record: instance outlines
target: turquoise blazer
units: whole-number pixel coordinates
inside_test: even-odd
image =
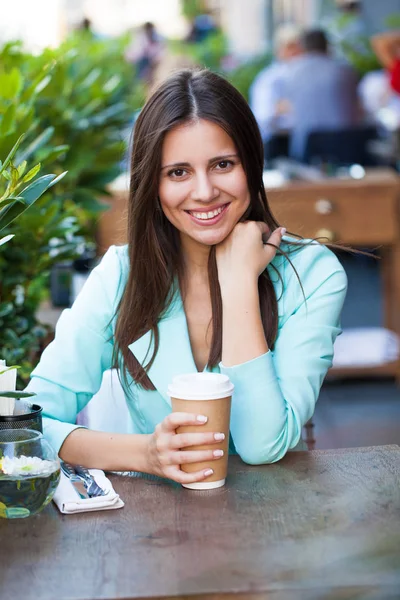
[[[301,280],[306,303],[298,280],[291,266],[283,256],[277,256],[268,267],[278,298],[279,331],[274,349],[251,361],[226,368],[221,362],[213,371],[228,374],[235,387],[232,402],[230,451],[236,451],[248,464],[259,464],[277,461],[300,442],[303,427],[313,414],[322,382],[332,362],[334,341],[340,330],[340,315],[348,282],[344,271],[334,254],[314,241],[291,254],[291,260]],[[35,401],[43,407],[44,435],[58,452],[67,435],[76,428],[76,416],[100,388],[103,372],[111,367],[116,308],[127,280],[129,264],[126,246],[112,246],[92,273],[72,307],[63,312],[57,324],[55,339],[45,350],[27,388],[37,394]],[[160,343],[159,350],[148,374],[157,390],[145,391],[130,379],[130,393],[125,396],[131,419],[130,430],[137,433],[152,433],[155,427],[172,410],[166,388],[175,375],[196,371],[181,297],[178,295],[163,318],[159,322]],[[145,363],[152,335],[148,332],[128,346],[141,365]],[[277,269],[282,281],[271,266]]]

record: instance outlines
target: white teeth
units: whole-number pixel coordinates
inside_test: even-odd
[[[203,220],[211,219],[221,213],[224,207],[221,207],[213,211],[205,212],[201,212],[189,211],[191,215],[192,215],[196,218]]]

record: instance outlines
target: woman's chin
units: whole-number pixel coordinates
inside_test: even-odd
[[[214,231],[216,232],[209,231],[202,233],[204,234],[191,236],[194,240],[200,244],[208,246],[212,246],[217,245],[223,241],[227,236],[228,234],[221,232]]]

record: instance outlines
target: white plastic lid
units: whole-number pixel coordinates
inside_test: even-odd
[[[174,377],[171,384],[168,387],[168,395],[176,399],[195,400],[210,400],[224,398],[232,395],[234,387],[228,376],[216,373],[201,372],[197,373],[179,375]]]

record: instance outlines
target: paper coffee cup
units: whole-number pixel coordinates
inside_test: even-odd
[[[208,420],[204,425],[198,426],[194,425],[179,427],[177,433],[221,432],[225,434],[225,439],[219,443],[213,444],[187,447],[182,450],[210,450],[222,449],[224,453],[223,457],[208,462],[190,463],[181,465],[181,469],[188,473],[210,468],[215,472],[204,481],[188,484],[183,484],[184,487],[203,490],[217,488],[223,486],[227,475],[231,402],[234,386],[226,375],[214,373],[200,372],[201,373],[185,374],[174,377],[168,388],[168,393],[171,398],[172,412],[184,412],[207,416]]]

